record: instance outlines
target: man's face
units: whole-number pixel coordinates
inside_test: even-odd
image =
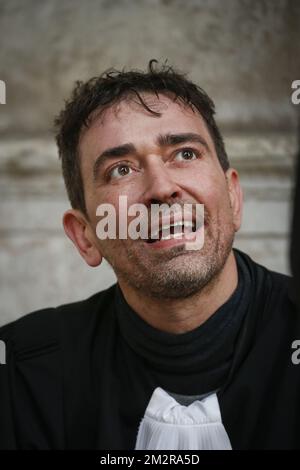
[[[135,98],[128,99],[108,109],[94,120],[89,128],[82,134],[79,145],[81,165],[87,211],[94,236],[93,243],[113,268],[120,283],[157,298],[184,298],[197,292],[212,280],[217,278],[225,263],[231,250],[235,231],[240,227],[240,209],[241,197],[237,174],[232,168],[225,174],[220,165],[211,137],[201,116],[180,102],[173,102],[168,96],[160,94],[158,99],[155,95],[143,93],[143,97],[150,108],[161,113],[160,117],[150,114]],[[205,215],[204,246],[199,250],[189,250],[181,239],[164,244],[149,243],[143,239],[112,239],[100,240],[96,235],[96,227],[99,219],[96,215],[96,208],[103,203],[111,203],[115,208],[118,215],[119,196],[127,196],[128,204],[143,203],[150,211],[151,203],[168,204],[178,203],[203,204]],[[184,142],[178,143],[162,141],[159,136],[176,135],[194,134],[199,137],[199,142],[189,138]],[[99,157],[103,152],[121,146],[108,158]],[[98,160],[96,173],[94,166]]]

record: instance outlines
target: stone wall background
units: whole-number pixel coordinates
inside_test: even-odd
[[[291,189],[293,185],[294,161],[297,148],[296,130],[299,107],[291,104],[291,82],[300,78],[300,2],[296,0],[114,0],[85,0],[62,0],[40,1],[2,0],[0,4],[0,79],[5,81],[7,89],[6,105],[0,105],[0,290],[1,303],[0,324],[5,323],[36,309],[81,299],[112,284],[116,278],[107,264],[95,269],[87,267],[64,234],[61,222],[61,214],[68,207],[52,132],[52,122],[77,79],[86,79],[110,67],[145,68],[150,58],[165,60],[185,71],[213,97],[217,108],[217,120],[224,135],[231,164],[239,170],[244,190],[245,206],[243,227],[234,244],[249,253],[256,260],[274,270],[289,272],[288,251]]]

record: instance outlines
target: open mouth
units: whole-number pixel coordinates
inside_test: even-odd
[[[185,235],[192,233],[199,229],[201,225],[196,223],[195,221],[187,221],[183,222],[179,222],[171,223],[172,224],[163,225],[160,229],[149,235],[149,238],[145,241],[149,244],[153,244],[159,241],[175,239],[183,239]]]

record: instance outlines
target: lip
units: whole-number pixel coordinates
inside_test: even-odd
[[[168,216],[163,216],[159,218],[159,220],[154,223],[150,226],[150,229],[148,235],[149,239],[151,237],[151,233],[154,234],[159,231],[159,229],[165,225],[172,224],[174,224],[178,222],[182,222],[182,213],[176,213],[178,214],[174,214],[171,218]],[[194,216],[192,219],[193,223],[194,221]]]
[[[171,235],[171,239],[161,240],[157,240],[157,241],[153,243],[149,243],[145,240],[144,243],[150,249],[156,250],[161,249],[166,249],[170,248],[174,246],[181,245],[188,243],[191,243],[195,241],[197,234],[199,235],[200,234],[203,229],[204,231],[205,224],[200,227],[197,231],[188,233],[186,237],[184,235],[180,238],[175,238]]]
[[[150,229],[148,234],[148,238],[151,238],[151,233],[153,237],[164,225],[175,224],[178,222],[183,222],[183,216],[182,212],[180,212],[172,215],[172,217],[168,216],[163,216],[157,221],[151,225],[150,224]],[[196,227],[200,222],[200,226],[201,225],[203,224],[197,219],[193,213],[189,213],[188,219],[189,221],[194,223]],[[158,245],[158,241],[154,243]]]

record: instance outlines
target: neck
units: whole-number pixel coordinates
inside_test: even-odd
[[[237,286],[238,282],[238,272],[235,257],[232,250],[221,272],[207,285],[199,292],[189,298],[179,299],[170,299],[162,300],[147,296],[140,292],[135,290],[130,286],[121,280],[119,280],[119,284],[126,301],[130,306],[142,319],[153,327],[159,330],[175,334],[181,334],[193,330],[202,324],[222,305],[230,298]]]

